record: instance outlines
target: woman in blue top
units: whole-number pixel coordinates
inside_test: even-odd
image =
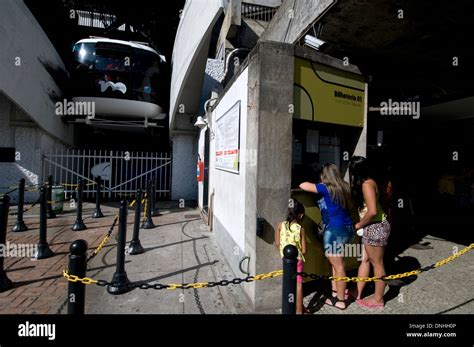
[[[320,198],[318,201],[319,208],[321,212],[324,229],[323,239],[325,254],[332,266],[333,276],[338,277],[346,277],[344,258],[344,245],[351,242],[355,235],[353,224],[350,213],[351,203],[351,195],[350,186],[342,178],[336,164],[328,163],[323,166],[321,176],[321,183],[316,184],[308,182],[301,183],[300,188],[306,191],[320,194]],[[333,281],[332,288],[336,288],[337,295],[329,297],[325,303],[336,307],[342,310],[346,308],[345,293],[347,284],[342,281]]]

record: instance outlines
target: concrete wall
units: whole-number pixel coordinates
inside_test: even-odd
[[[172,142],[173,154],[171,196],[173,200],[183,199],[198,200],[198,188],[196,180],[197,148],[198,129],[193,125],[199,112],[202,101],[202,88],[205,81],[205,72],[212,29],[223,10],[220,0],[187,0],[181,17],[174,44],[172,62],[172,71],[170,91],[170,134]]]
[[[31,119],[37,126],[50,135],[66,143],[72,144],[73,138],[73,127],[62,122],[60,118],[54,111],[55,98],[60,97],[62,93],[48,70],[64,70],[64,66],[55,49],[32,14],[21,0],[1,0],[0,5],[0,36],[2,40],[2,49],[0,49],[0,90],[19,106]]]
[[[14,147],[19,156],[17,161],[13,163],[0,163],[0,187],[16,186],[20,178],[25,178],[26,184],[36,184],[45,179],[42,177],[42,154],[56,148],[65,148],[64,144],[52,137],[32,123],[14,121],[19,118],[24,119],[28,117],[12,102],[7,98],[4,94],[0,93],[0,147]],[[38,192],[27,192],[25,195],[25,202],[35,202],[38,198]],[[17,202],[17,192],[10,194],[13,203]]]
[[[274,41],[286,43],[296,43],[297,41],[307,29],[329,9],[337,0],[286,0],[279,8],[269,25],[267,29],[264,33],[261,38],[262,41]]]
[[[195,201],[198,197],[196,177],[196,170],[198,147],[197,136],[193,133],[183,133],[181,134],[174,134],[172,141],[172,171],[171,194],[172,200],[178,200],[183,199],[188,201],[191,200]]]
[[[272,7],[277,7],[281,5],[283,1],[284,0],[244,0],[241,2],[252,4],[265,6]]]
[[[173,136],[175,130],[180,130],[178,117],[195,116],[199,110],[201,91],[208,54],[211,35],[212,30],[223,9],[219,0],[187,0],[184,8],[178,28],[173,49],[172,64],[172,70],[170,94],[170,134]]]

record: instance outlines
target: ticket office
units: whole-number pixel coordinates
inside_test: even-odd
[[[346,172],[348,161],[361,141],[364,127],[365,102],[366,94],[365,82],[362,75],[318,62],[295,57],[294,104],[292,154],[292,175],[291,180],[292,198],[302,203],[306,210],[306,216],[302,224],[307,232],[306,240],[308,244],[305,267],[306,272],[330,274],[330,269],[325,257],[321,241],[317,232],[321,219],[321,215],[317,205],[317,196],[298,190],[299,183],[306,181],[315,182],[319,181],[320,170],[324,164],[330,162],[336,164],[344,176]],[[345,259],[348,270],[357,268],[358,260],[357,248],[353,248],[355,253]],[[355,239],[354,245],[360,241]]]

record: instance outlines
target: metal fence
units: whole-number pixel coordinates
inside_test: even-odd
[[[248,3],[242,3],[241,11],[242,17],[250,19],[263,21],[268,22],[272,19],[278,8],[274,8],[260,5],[256,5]]]
[[[74,149],[70,150],[60,150],[44,155],[43,159],[42,180],[46,180],[49,175],[53,175],[53,181],[58,185],[64,185],[65,193],[72,193],[75,189],[72,185],[77,184],[80,177],[85,181],[84,198],[90,198],[95,195],[96,189],[93,183],[96,176],[100,175],[103,179],[101,195],[112,199],[134,194],[138,188],[146,189],[147,184],[151,179],[155,183],[157,199],[170,199],[171,165],[171,158],[169,153],[134,152],[126,151],[99,150]]]

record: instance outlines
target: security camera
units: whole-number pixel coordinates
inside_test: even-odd
[[[306,35],[304,39],[304,44],[307,46],[316,50],[320,50],[323,46],[327,44],[326,42],[315,37],[310,35]]]

